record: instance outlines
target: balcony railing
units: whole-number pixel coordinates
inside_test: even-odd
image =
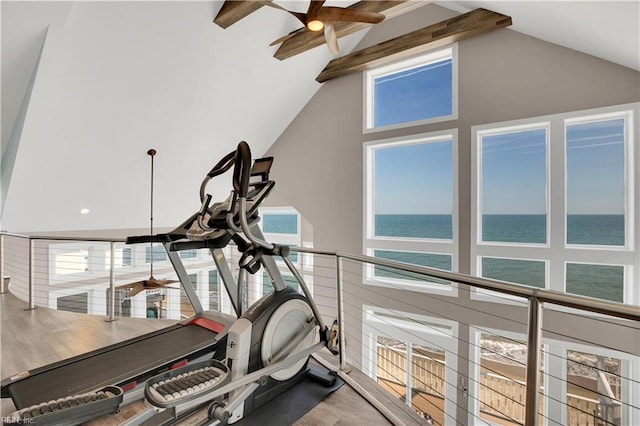
[[[640,424],[640,315],[639,307],[544,290],[365,256],[306,248],[296,248],[292,257],[312,291],[326,323],[339,322],[342,352],[336,363],[343,372],[357,368],[375,380],[392,395],[412,407],[428,424],[533,424],[617,425]],[[9,290],[31,309],[42,306],[105,316],[108,321],[123,316],[178,319],[191,314],[178,285],[129,298],[117,286],[147,277],[152,258],[156,278],[177,278],[163,252],[147,245],[126,246],[119,240],[39,237],[0,233],[0,276],[9,278]],[[204,308],[232,312],[229,299],[218,283],[217,272],[208,250],[181,253],[190,281]],[[267,289],[263,273],[253,274],[244,293],[246,304],[254,303]],[[227,254],[232,259],[238,254],[230,247]],[[285,262],[278,262],[287,275]],[[436,286],[448,291],[430,291]]]

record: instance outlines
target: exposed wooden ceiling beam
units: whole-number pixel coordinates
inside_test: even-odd
[[[283,60],[324,44],[325,39],[322,31],[315,32],[309,31],[304,28],[300,28],[292,33],[293,35],[282,43],[274,55],[276,59]],[[350,5],[348,9],[363,11],[382,13],[388,18],[404,13],[411,9],[427,4],[429,2],[409,2],[405,0],[395,1],[381,1],[363,1]],[[339,22],[335,24],[336,34],[338,38],[348,35],[371,26],[371,24]]]
[[[465,14],[452,18],[358,51],[342,57],[332,60],[318,76],[315,80],[322,82],[351,73],[360,71],[415,54],[456,42],[468,38],[497,30],[512,25],[511,17],[480,8]]]
[[[225,29],[245,17],[262,7],[264,3],[256,1],[230,1],[225,1],[220,10],[214,19],[214,23]],[[265,0],[270,1],[272,0]]]

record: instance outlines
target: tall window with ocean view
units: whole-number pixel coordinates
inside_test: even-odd
[[[481,163],[481,240],[485,242],[503,242],[545,244],[547,239],[547,128],[535,126],[534,128],[484,134],[480,137]]]
[[[637,105],[619,106],[474,127],[473,162],[475,181],[472,194],[473,201],[471,254],[473,274],[535,287],[544,288],[590,297],[626,303],[640,303],[637,289],[639,258],[636,247],[639,223],[634,201],[637,197],[637,156],[634,152],[634,127],[637,123]]]
[[[366,240],[367,253],[376,257],[429,267],[450,270],[455,269],[454,246],[454,236],[456,232],[454,203],[455,197],[455,135],[449,131],[438,134],[422,135],[409,139],[396,139],[369,143],[366,150],[367,189],[366,194],[368,213]],[[413,276],[387,272],[381,267],[377,267],[368,273],[370,280],[400,285],[423,286]],[[445,286],[449,289],[449,283],[434,281],[425,285]]]
[[[567,244],[577,244],[625,246],[625,121],[622,117],[607,120],[570,123],[566,125],[566,153],[567,231],[566,240]]]
[[[420,143],[393,145],[376,149],[373,167],[375,171],[374,185],[375,237],[451,239],[452,235],[452,140],[442,140]]]

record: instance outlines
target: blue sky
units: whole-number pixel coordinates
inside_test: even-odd
[[[624,210],[624,119],[604,121],[567,126],[567,208],[569,214],[587,214],[591,213],[612,214],[622,214]]]
[[[375,150],[375,214],[451,214],[453,203],[452,141],[440,141],[379,149]]]
[[[544,214],[546,210],[546,133],[544,129],[530,130],[482,137],[482,214]]]
[[[452,141],[443,141],[375,149],[375,214],[451,214],[453,188],[452,173]],[[546,210],[546,137],[544,128],[524,131],[484,136],[482,143],[482,202],[484,214],[544,214]],[[624,166],[623,119],[572,125],[567,127],[567,208],[569,214],[622,214],[624,209]]]
[[[624,208],[624,120],[612,120],[571,125],[567,126],[566,137],[566,197],[568,214],[623,214]],[[482,143],[482,165],[483,175],[482,190],[483,214],[543,214],[546,209],[546,179],[545,175],[546,159],[545,130],[539,129],[484,137]]]
[[[375,83],[374,126],[383,126],[452,114],[452,65],[451,58],[443,61],[436,62],[389,75],[376,78]]]
[[[452,210],[452,146],[451,141],[400,146],[375,150],[375,214],[450,214]],[[482,213],[487,214],[544,214],[547,209],[547,191],[546,172],[547,162],[546,129],[532,129],[482,137]],[[567,210],[569,214],[622,214],[624,210],[624,119],[567,125],[566,178]],[[452,106],[451,74],[452,66],[450,59],[375,78],[375,126],[382,126],[451,114]],[[557,134],[553,136],[554,144],[562,140]],[[561,177],[553,185],[563,181]]]

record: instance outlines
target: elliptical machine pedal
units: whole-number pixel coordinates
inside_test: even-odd
[[[216,360],[210,360],[185,366],[156,376],[148,381],[145,386],[145,398],[151,404],[160,408],[170,408],[199,397],[227,384],[231,378],[225,364]]]

